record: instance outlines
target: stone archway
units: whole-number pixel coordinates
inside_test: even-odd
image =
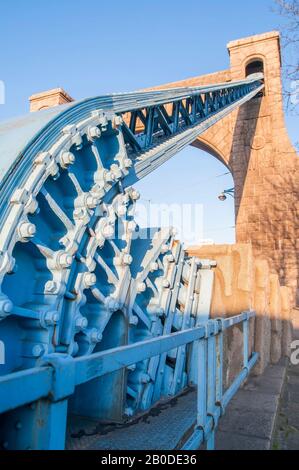
[[[196,140],[193,145],[210,153],[223,162],[231,171],[235,184],[236,238],[238,243],[252,243],[254,255],[267,259],[273,272],[278,272],[281,284],[291,287],[294,301],[298,298],[299,240],[299,223],[298,219],[299,209],[299,161],[298,156],[288,136],[284,120],[281,73],[280,35],[275,31],[231,42],[228,45],[230,60],[230,69],[208,75],[191,78],[159,87],[196,86],[242,79],[247,75],[249,63],[263,62],[265,81],[265,89],[264,96],[252,100],[216,124]]]

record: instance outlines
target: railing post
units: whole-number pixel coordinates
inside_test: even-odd
[[[216,392],[216,339],[214,333],[208,337],[208,347],[207,376],[208,374],[207,383],[207,391],[208,395],[207,402],[207,415],[211,417],[213,421],[213,427],[211,432],[207,437],[207,450],[213,450],[215,446],[215,414]],[[209,323],[208,326],[209,329]]]
[[[248,369],[248,365],[249,347],[249,322],[248,317],[247,319],[243,321],[243,367],[247,369]]]
[[[218,334],[216,338],[216,404],[217,406],[221,406],[221,402],[223,393],[223,336],[222,323],[223,322],[219,321],[219,325],[220,329]]]
[[[197,390],[197,427],[202,430],[204,435],[206,425],[207,417],[207,341],[205,338],[198,341],[198,367]]]

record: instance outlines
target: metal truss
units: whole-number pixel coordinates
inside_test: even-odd
[[[87,100],[54,110],[38,113],[22,120],[0,126],[0,146],[4,173],[0,188],[0,343],[4,350],[4,359],[0,365],[0,374],[5,380],[12,374],[43,366],[53,354],[64,360],[87,358],[101,352],[157,337],[163,337],[192,328],[208,320],[213,278],[213,262],[187,258],[172,229],[160,229],[145,235],[134,222],[134,213],[139,194],[132,185],[192,141],[207,128],[262,90],[261,75],[239,82],[205,88],[193,88],[111,95]],[[144,359],[136,353],[136,360],[126,369],[120,368],[112,373],[78,385],[69,396],[68,412],[98,419],[120,420],[149,407],[162,396],[173,395],[194,380],[194,360],[184,344],[169,351]],[[13,410],[13,403],[1,417],[0,441],[3,448],[43,448],[51,445],[27,432],[17,432],[37,419],[44,420],[46,436],[48,420],[66,421],[67,403],[53,410],[48,402],[40,402],[38,407],[25,405],[30,386],[24,374],[23,404]],[[1,401],[6,393],[3,380],[0,384]],[[48,384],[46,374],[43,379]]]
[[[230,107],[252,93],[257,94],[257,88],[261,89],[263,86],[259,80],[263,77],[258,74],[248,80],[231,84],[221,85],[217,87],[199,87],[190,89],[188,96],[183,96],[171,101],[158,104],[152,104],[143,108],[139,107],[131,111],[127,121],[122,124],[125,142],[131,147],[132,151],[137,153],[145,151],[161,141],[181,132],[204,121],[209,117],[214,116],[222,110]]]

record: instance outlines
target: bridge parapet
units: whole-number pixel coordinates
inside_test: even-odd
[[[215,245],[189,248],[188,254],[192,256],[209,256],[217,261],[211,308],[211,318],[236,315],[239,310],[256,310],[256,319],[251,319],[249,349],[259,352],[259,359],[254,371],[257,375],[261,375],[269,363],[276,364],[282,356],[290,356],[290,348],[292,336],[291,307],[291,293],[289,288],[280,286],[278,275],[271,273],[267,260],[254,258],[251,244],[237,244],[233,245]],[[242,333],[238,327],[233,327],[225,338],[226,358],[226,386],[228,386],[240,367],[240,360],[242,353]]]

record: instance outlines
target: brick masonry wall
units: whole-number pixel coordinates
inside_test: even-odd
[[[252,243],[254,255],[268,260],[272,273],[278,273],[281,284],[290,287],[292,291],[292,304],[295,305],[298,290],[299,244],[299,224],[298,220],[299,210],[299,161],[298,156],[289,139],[285,125],[282,98],[281,65],[279,33],[271,32],[228,43],[231,66],[230,70],[184,80],[159,87],[192,86],[243,79],[245,75],[246,65],[255,58],[264,61],[265,89],[265,96],[250,101],[215,125],[196,140],[193,145],[209,152],[225,164],[231,170],[235,187],[236,237],[238,243]]]
[[[255,319],[250,320],[249,351],[254,350],[259,353],[259,360],[254,370],[255,375],[261,374],[269,363],[277,364],[281,357],[290,356],[290,347],[292,335],[291,307],[290,303],[291,291],[288,287],[281,287],[277,274],[271,274],[267,260],[261,258],[257,259],[253,254],[252,245],[238,243],[233,245],[214,245],[190,248],[187,254],[201,258],[213,259],[217,261],[210,314],[211,318],[220,317],[227,317],[238,314],[243,311],[252,310],[256,311]],[[241,326],[235,326],[226,333],[224,342],[225,350],[225,362],[224,373],[226,386],[232,383],[233,379],[240,370],[242,365],[243,343],[243,335]]]

